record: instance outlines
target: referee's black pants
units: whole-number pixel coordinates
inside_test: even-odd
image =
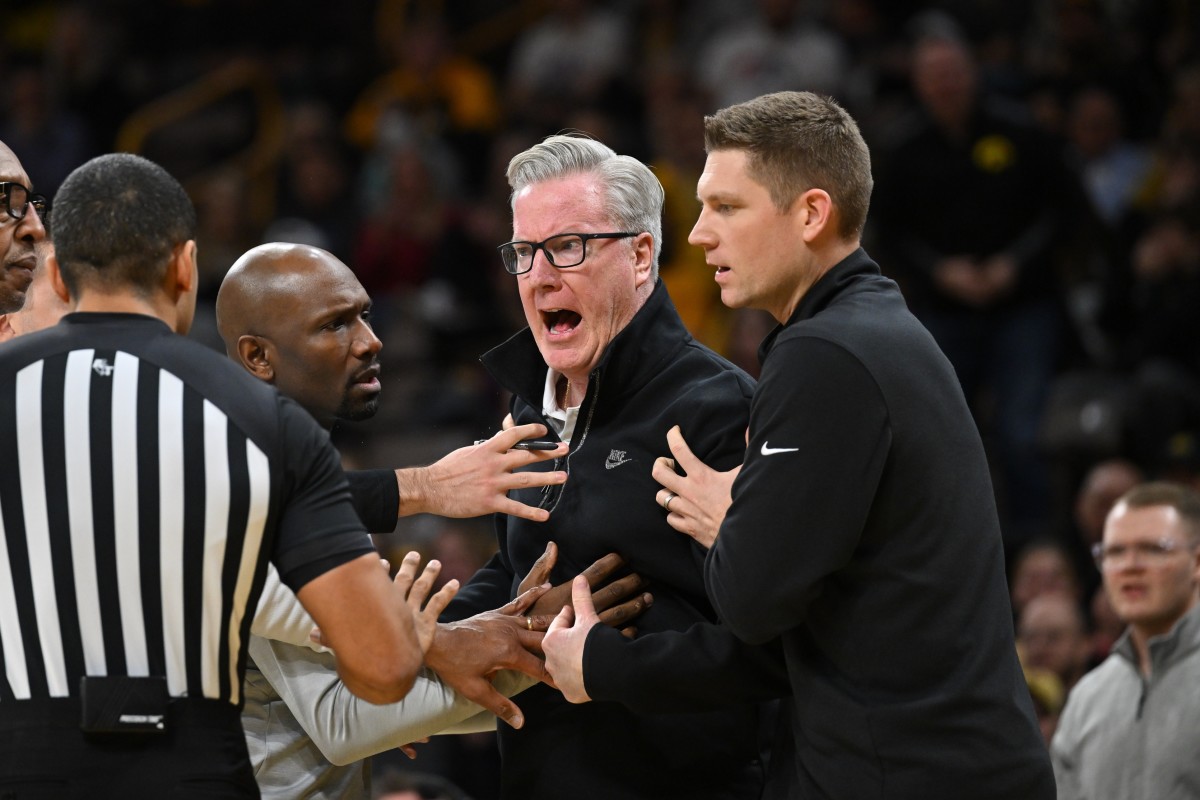
[[[252,772],[238,709],[226,702],[193,698],[172,700],[167,711],[167,732],[160,734],[84,734],[80,729],[80,706],[77,698],[9,702],[0,703],[0,800],[258,800],[260,795]]]

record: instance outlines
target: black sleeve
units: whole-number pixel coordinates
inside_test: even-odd
[[[346,471],[346,475],[352,502],[359,518],[370,533],[390,533],[396,528],[399,505],[399,490],[395,472],[387,469]]]
[[[617,701],[636,711],[646,713],[688,712],[714,710],[749,702],[758,702],[792,695],[780,640],[757,646],[743,643],[727,629],[711,623],[696,623],[685,631],[665,631],[630,640],[606,625],[597,625],[589,632],[584,651],[585,688],[594,701]]]
[[[273,560],[285,585],[296,592],[312,579],[335,567],[375,550],[351,503],[350,495],[339,457],[326,432],[294,402],[280,397],[280,425],[284,463],[284,488]]]
[[[707,592],[722,621],[741,639],[754,643],[768,642],[800,624],[825,579],[850,562],[871,509],[892,442],[887,408],[875,380],[859,360],[839,345],[811,336],[780,342],[765,363],[751,417],[750,444],[743,466],[732,487],[732,503],[704,566]]]

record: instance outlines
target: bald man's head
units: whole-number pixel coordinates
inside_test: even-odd
[[[257,246],[240,257],[230,269],[219,290],[216,307],[218,327],[229,354],[255,376],[276,386],[282,393],[296,400],[327,428],[337,419],[360,420],[374,416],[380,392],[378,354],[382,346],[370,325],[371,300],[351,270],[331,253],[308,245],[274,243]]]
[[[31,203],[26,204],[32,184],[14,152],[0,141],[0,314],[19,310],[22,306],[37,263],[36,247],[46,239],[46,232],[40,215]]]

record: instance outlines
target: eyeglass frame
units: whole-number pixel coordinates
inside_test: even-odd
[[[20,221],[25,218],[29,208],[31,204],[42,220],[46,220],[49,210],[49,200],[42,194],[33,192],[30,188],[14,181],[0,182],[0,193],[3,197],[3,208],[9,219]],[[18,187],[26,193],[26,199],[21,208],[20,213],[16,213],[12,205],[12,187]]]
[[[1144,559],[1148,559],[1149,563],[1157,563],[1177,551],[1196,550],[1196,545],[1182,542],[1167,535],[1151,542],[1140,541],[1129,544],[1111,545],[1107,547],[1102,543],[1095,543],[1091,549],[1093,560],[1099,570],[1106,569],[1105,562],[1113,558],[1130,559],[1130,554]],[[1118,567],[1108,567],[1114,569]]]
[[[640,235],[644,231],[628,232],[585,233],[568,231],[553,235],[540,242],[534,242],[522,240],[515,240],[499,245],[496,249],[500,254],[506,270],[509,274],[520,275],[531,271],[537,252],[541,250],[547,261],[557,269],[567,269],[581,265],[587,258],[587,242],[594,239],[613,239],[630,238]],[[558,265],[545,245],[552,240],[571,236],[579,237],[582,241],[580,260],[574,264],[566,265]],[[520,257],[515,255],[515,246],[520,244],[532,246],[527,268],[519,271],[510,268],[504,254],[507,247],[514,252],[515,259],[514,263],[519,265]]]

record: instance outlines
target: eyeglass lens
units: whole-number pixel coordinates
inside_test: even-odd
[[[31,203],[40,215],[45,216],[46,206],[46,198],[40,194],[32,193],[23,185],[13,182],[7,182],[0,185],[3,190],[5,207],[8,216],[14,219],[24,219]]]
[[[542,249],[551,264],[559,268],[575,266],[583,262],[585,249],[582,237],[572,234],[551,237],[541,244],[522,242],[509,245],[501,249],[505,265],[511,271],[524,272],[531,268],[532,260],[538,249]]]

